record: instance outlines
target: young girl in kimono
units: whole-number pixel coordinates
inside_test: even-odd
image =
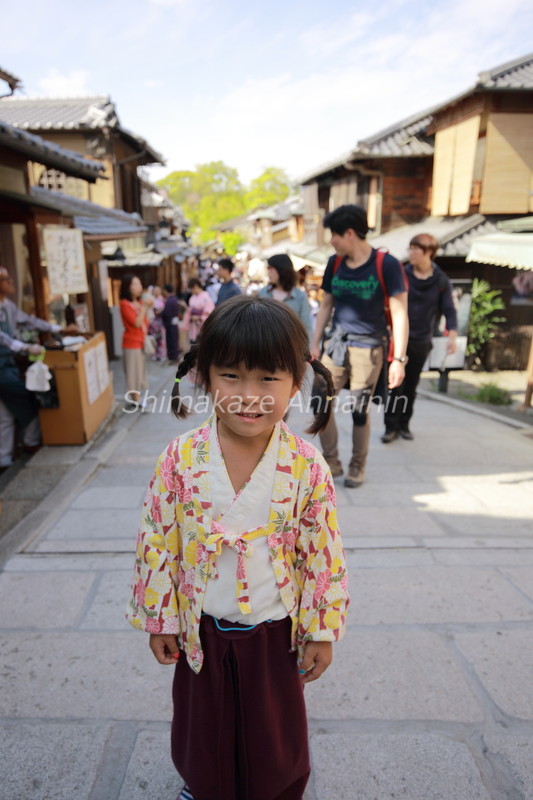
[[[179,381],[193,369],[213,402],[214,414],[206,423],[172,441],[160,457],[147,492],[138,539],[135,580],[127,617],[134,627],[150,632],[150,646],[159,664],[175,665],[173,690],[172,757],[186,785],[179,798],[199,800],[301,800],[310,772],[303,685],[320,677],[332,660],[332,642],[342,637],[348,600],[346,566],[336,518],[334,485],[327,465],[315,446],[291,433],[283,421],[290,400],[302,386],[309,363],[315,376],[313,391],[315,418],[308,432],[315,434],[327,424],[333,392],[330,373],[310,355],[306,330],[292,309],[274,300],[240,295],[218,306],[204,323],[199,339],[178,367],[173,397],[174,413],[181,418],[188,412],[179,395]]]

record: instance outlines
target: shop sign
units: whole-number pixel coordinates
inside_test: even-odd
[[[82,232],[74,229],[46,227],[43,232],[44,245],[47,259],[47,270],[50,295],[65,294],[82,294],[88,292],[84,249]]]

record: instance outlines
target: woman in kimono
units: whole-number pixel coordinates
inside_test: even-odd
[[[172,757],[185,785],[180,800],[301,800],[310,772],[303,685],[320,677],[332,660],[332,643],[343,636],[348,601],[346,565],[336,517],[334,486],[329,469],[316,447],[291,432],[283,421],[291,399],[301,389],[309,363],[314,373],[313,398],[314,420],[307,433],[315,434],[327,424],[333,392],[331,374],[310,354],[306,329],[287,305],[271,299],[239,296],[220,304],[205,322],[198,341],[179,365],[173,392],[173,412],[180,418],[188,412],[179,394],[179,381],[193,369],[213,400],[214,414],[204,425],[173,440],[160,457],[146,495],[138,538],[133,593],[126,616],[134,627],[150,632],[150,646],[159,664],[175,665],[173,690]]]
[[[155,344],[155,351],[151,359],[157,361],[163,361],[166,357],[166,351],[165,330],[163,322],[162,315],[165,305],[165,299],[162,294],[162,288],[154,285],[152,294],[154,299],[153,310],[153,316],[149,323],[148,333],[154,338]]]
[[[191,278],[188,283],[188,288],[191,293],[188,303],[188,306],[184,317],[183,328],[188,332],[189,340],[191,344],[195,343],[197,339],[203,324],[215,307],[211,298],[207,292],[203,290],[202,285],[197,278]]]

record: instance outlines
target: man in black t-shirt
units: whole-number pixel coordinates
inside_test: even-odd
[[[323,225],[331,230],[331,243],[337,254],[329,259],[324,275],[322,286],[324,294],[318,314],[311,351],[314,357],[319,357],[332,373],[336,393],[349,382],[352,399],[351,405],[353,421],[352,454],[344,486],[352,488],[360,486],[364,481],[370,431],[369,407],[383,364],[387,334],[387,323],[385,311],[385,297],[379,278],[377,266],[377,253],[366,240],[368,229],[366,211],[357,205],[343,205],[326,215]],[[400,385],[404,378],[408,334],[407,295],[404,272],[400,262],[387,253],[382,258],[382,272],[389,299],[394,341],[394,351],[388,374],[388,384],[391,389]],[[334,477],[344,474],[338,454],[338,436],[334,415],[320,437],[324,455]],[[324,344],[324,354],[320,357],[320,343],[333,310],[332,335]]]

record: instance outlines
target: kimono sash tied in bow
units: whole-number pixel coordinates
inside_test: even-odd
[[[222,545],[226,545],[235,551],[237,555],[236,590],[236,595],[240,614],[250,614],[252,610],[250,600],[248,583],[244,558],[250,556],[253,550],[250,540],[268,535],[267,529],[260,527],[241,534],[232,534],[219,522],[213,519],[210,534],[207,538],[204,545],[206,550],[209,554],[209,578],[218,578],[218,572],[216,566],[216,556],[221,555]]]

